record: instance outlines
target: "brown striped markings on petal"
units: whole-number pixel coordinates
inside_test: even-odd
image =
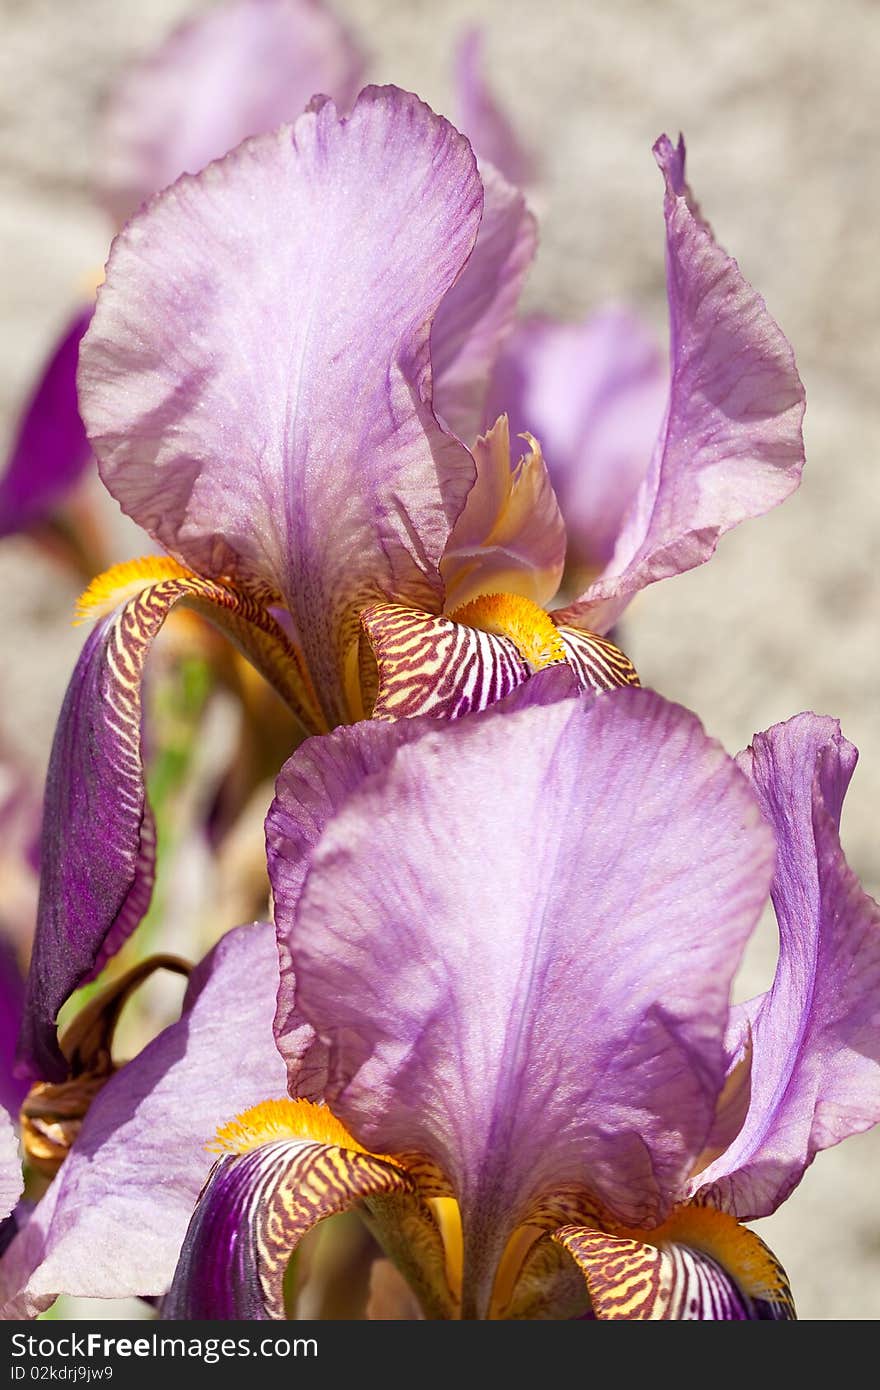
[[[622,651],[606,638],[594,633],[561,627],[557,630],[565,648],[568,663],[574,671],[583,689],[599,692],[625,686],[640,686],[640,681],[636,669]]]
[[[284,1319],[285,1313],[283,1283],[288,1263],[303,1237],[324,1218],[361,1206],[378,1236],[388,1240],[388,1252],[408,1276],[442,1274],[442,1247],[437,1236],[431,1249],[424,1230],[432,1223],[412,1177],[392,1158],[366,1152],[325,1107],[307,1101],[280,1099],[259,1104],[219,1131],[215,1146],[226,1150],[213,1168],[191,1220],[172,1285],[163,1307],[163,1317],[189,1319]]]
[[[377,604],[361,613],[361,621],[376,661],[378,688],[371,716],[390,719],[423,715],[450,718],[481,710],[510,694],[531,675],[551,665],[569,664],[583,689],[596,692],[639,683],[637,673],[625,655],[607,639],[592,634],[557,628],[549,614],[521,595],[493,594],[478,598],[448,616],[436,616],[393,604]]]
[[[284,699],[309,735],[327,730],[303,657],[269,610],[279,599],[268,590],[246,589],[230,581],[205,579],[164,555],[121,563],[95,578],[77,602],[77,623],[105,615],[124,603],[116,624],[111,657],[122,685],[139,678],[149,647],[173,607],[179,603],[197,611],[225,634]]]
[[[708,1207],[691,1205],[680,1208],[666,1223],[654,1230],[611,1233],[587,1227],[565,1226],[552,1236],[572,1257],[583,1273],[595,1316],[602,1320],[793,1320],[796,1316],[787,1278],[775,1256],[759,1238],[727,1214]]]
[[[514,691],[531,673],[512,638],[489,634],[444,616],[435,616],[398,605],[380,604],[362,612],[361,621],[375,655],[378,668],[378,692],[372,712],[374,718],[393,719],[423,715],[452,719],[484,708]]]

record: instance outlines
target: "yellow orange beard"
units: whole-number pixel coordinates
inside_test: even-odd
[[[520,654],[534,672],[551,665],[566,661],[566,650],[559,632],[548,613],[530,600],[518,595],[506,593],[497,593],[479,597],[455,610],[450,616],[451,620],[495,635],[508,637],[514,642]]]

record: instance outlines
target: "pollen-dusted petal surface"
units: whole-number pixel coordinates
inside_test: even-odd
[[[778,842],[778,858],[772,893],[780,934],[779,962],[771,991],[745,1006],[752,1038],[750,1105],[743,1126],[726,1151],[695,1179],[694,1187],[744,1220],[768,1215],[789,1195],[818,1151],[880,1122],[880,907],[863,889],[846,862],[838,834],[843,800],[856,763],[857,751],[842,735],[837,721],[804,713],[757,736],[739,760],[751,780]]]
[[[594,1314],[599,1320],[794,1320],[796,1315],[786,1276],[775,1257],[758,1237],[725,1214],[708,1208],[686,1207],[655,1231],[607,1234],[602,1231],[571,1226],[561,1229],[552,1237],[575,1259],[586,1281]]]
[[[364,61],[351,36],[320,0],[233,0],[208,10],[180,26],[158,49],[126,72],[112,93],[102,121],[98,192],[119,226],[149,197],[171,183],[182,173],[195,174],[247,138],[297,118],[316,93],[326,94],[346,110],[357,93]]]
[[[717,243],[695,204],[685,179],[683,141],[675,148],[665,135],[655,144],[655,156],[664,178],[671,377],[665,419],[648,471],[624,521],[613,554],[604,572],[559,619],[606,632],[635,593],[649,584],[699,565],[711,556],[721,535],[742,521],[762,514],[786,498],[798,485],[804,460],[801,426],[804,409],[804,392],[789,344],[760,297]]]
[[[142,920],[151,900],[155,863],[155,825],[145,790],[141,740],[142,678],[152,643],[172,609],[180,602],[195,607],[236,641],[310,727],[295,651],[268,611],[254,598],[187,572],[168,558],[156,557],[116,567],[88,589],[80,604],[101,613],[106,599],[111,612],[100,619],[86,642],[68,688],[56,730],[47,778],[42,841],[40,894],[19,1054],[28,1075],[35,1080],[65,1080],[68,1067],[58,1048],[54,1020],[72,991],[99,972]]]
[[[724,1075],[723,1038],[730,978],[769,889],[774,845],[744,777],[690,714],[643,690],[625,690],[443,723],[400,748],[385,773],[366,778],[335,814],[316,845],[298,903],[278,894],[275,917],[297,972],[296,1005],[329,1049],[327,1101],[364,1145],[386,1153],[422,1152],[445,1173],[462,1205],[466,1255],[476,1307],[484,1306],[495,1264],[511,1230],[546,1195],[580,1186],[630,1225],[660,1220],[705,1142]],[[286,815],[297,816],[281,778]]]
[[[646,474],[663,418],[668,380],[662,353],[648,327],[630,311],[609,306],[581,322],[569,323],[533,316],[517,326],[497,364],[489,397],[488,412],[508,411],[513,435],[529,430],[540,440],[566,529],[569,565],[600,572],[611,558],[628,508]]]
[[[436,310],[473,248],[481,215],[482,189],[472,152],[463,137],[416,98],[395,88],[366,88],[347,120],[327,101],[274,134],[253,138],[195,178],[185,177],[150,204],[116,240],[81,359],[81,405],[104,480],[124,509],[184,563],[204,575],[263,581],[279,591],[290,608],[328,720],[337,724],[349,715],[342,692],[344,666],[360,608],[384,595],[436,610],[440,601],[439,558],[475,475],[470,454],[438,425],[431,407],[430,326]]]
[[[47,518],[79,481],[91,457],[91,451],[78,410],[76,376],[80,342],[90,322],[93,309],[89,306],[78,313],[66,327],[44,368],[42,375],[21,418],[5,471],[0,481],[0,538]]]
[[[230,931],[192,974],[181,1019],[165,1030],[135,1058],[114,1075],[94,1101],[70,1155],[17,1241],[27,1250],[10,1251],[20,1272],[20,1288],[4,1287],[5,1261],[0,1265],[0,1312],[7,1316],[29,1316],[60,1292],[87,1297],[162,1295],[169,1285],[193,1208],[216,1158],[207,1148],[220,1125],[267,1097],[286,1093],[285,1067],[273,1043],[272,1028],[278,972],[273,928],[267,924],[255,924]],[[28,1253],[30,1267],[22,1272],[21,1254]],[[3,1304],[17,1298],[12,1313]]]

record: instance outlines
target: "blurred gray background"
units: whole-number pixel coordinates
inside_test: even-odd
[[[451,52],[467,25],[485,27],[493,86],[544,164],[540,249],[525,304],[574,317],[609,299],[630,300],[665,333],[661,185],[649,148],[660,131],[687,134],[692,184],[720,239],[761,292],[794,345],[807,390],[807,470],[801,492],[776,512],[731,534],[709,565],[643,594],[626,620],[627,646],[646,682],[697,710],[710,731],[735,752],[757,731],[804,708],[836,715],[863,755],[845,810],[844,839],[852,864],[875,897],[880,886],[880,720],[880,586],[878,580],[880,417],[880,268],[877,251],[880,181],[876,75],[880,46],[880,6],[872,0],[672,0],[444,0],[335,0],[372,55],[370,78],[410,87],[441,111],[451,111]],[[90,195],[95,106],[124,61],[158,41],[193,5],[173,0],[0,0],[0,226],[3,298],[0,389],[4,441],[25,391],[90,270],[105,259],[109,226]],[[802,1318],[869,1319],[880,1317],[880,1137],[875,1133],[821,1156],[785,1209],[757,1227],[787,1267]],[[0,739],[41,773],[61,695],[83,638],[69,623],[77,586],[20,540],[0,544],[3,647],[0,674]],[[772,972],[774,939],[769,927],[748,958],[740,993],[764,986]]]

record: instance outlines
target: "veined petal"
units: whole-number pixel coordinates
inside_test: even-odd
[[[558,620],[606,631],[639,589],[702,563],[711,556],[721,535],[747,518],[760,515],[787,497],[798,485],[803,464],[802,422],[805,396],[790,345],[756,293],[717,243],[695,204],[685,179],[683,140],[675,149],[665,135],[655,144],[655,156],[664,176],[671,361],[671,382],[665,420],[649,470],[631,506],[607,569]]]
[[[559,629],[548,614],[514,594],[491,594],[463,606],[451,617],[435,617],[396,605],[378,605],[363,612],[361,620],[378,667],[378,687],[371,717],[389,719],[427,715],[437,718],[455,718],[483,709],[510,695],[535,673],[554,665],[567,665],[581,690],[600,691],[638,683],[638,676],[628,659],[608,640],[591,634]]]
[[[314,849],[299,902],[277,899],[275,919],[297,969],[296,1005],[329,1050],[327,1101],[361,1143],[379,1152],[424,1154],[445,1175],[461,1205],[465,1247],[465,1316],[485,1316],[496,1266],[511,1232],[554,1193],[576,1189],[632,1225],[663,1219],[704,1144],[725,1073],[723,1039],[730,979],[766,896],[772,871],[773,841],[743,775],[689,714],[644,690],[622,690],[607,698],[583,697],[436,724],[399,748],[386,771],[364,778],[328,824]],[[283,773],[277,791],[287,817],[298,815]]]
[[[501,415],[491,429],[477,440],[472,451],[476,467],[476,480],[447,543],[440,567],[446,590],[446,609],[451,612],[483,594],[518,593],[541,607],[557,594],[565,563],[566,537],[565,526],[538,442],[530,434],[523,437],[528,450],[514,467],[511,462],[508,417]]]
[[[235,0],[205,12],[179,26],[161,46],[129,70],[115,88],[104,114],[99,172],[99,193],[118,225],[122,225],[149,196],[174,182],[183,173],[195,174],[250,136],[273,129],[300,114],[316,92],[326,93],[344,109],[354,102],[364,60],[350,33],[319,0]]]
[[[752,1032],[751,1096],[744,1124],[728,1148],[693,1181],[702,1196],[748,1220],[771,1213],[788,1196],[818,1152],[880,1121],[880,1039],[876,1028],[880,1007],[880,908],[864,891],[846,862],[839,840],[839,823],[843,800],[856,763],[857,751],[842,735],[836,720],[803,714],[758,736],[740,758],[778,840],[778,858],[772,893],[780,934],[779,962],[771,991],[744,1007]]]
[[[169,550],[201,574],[264,582],[281,593],[292,615],[329,723],[347,719],[343,675],[361,607],[384,596],[436,611],[440,604],[439,558],[474,477],[473,461],[465,448],[440,428],[432,411],[429,336],[434,313],[473,249],[483,195],[472,152],[463,137],[416,98],[395,88],[366,88],[347,120],[327,101],[273,135],[254,138],[195,178],[185,177],[159,197],[117,238],[81,358],[81,406],[105,482],[125,510]]]
[[[516,327],[497,364],[489,397],[489,412],[507,410],[514,434],[529,429],[540,439],[566,528],[568,564],[579,571],[601,572],[611,558],[626,514],[647,472],[664,413],[669,379],[654,334],[633,312],[610,306],[575,324],[538,317],[527,318]]]
[[[487,425],[486,404],[492,373],[503,344],[513,330],[519,296],[537,246],[537,226],[522,194],[490,166],[480,163],[484,194],[483,213],[476,244],[463,272],[438,309],[431,334],[431,355],[434,385],[434,407],[439,417],[469,446]]]
[[[303,1237],[323,1219],[346,1210],[375,1195],[416,1195],[414,1184],[402,1168],[388,1160],[369,1153],[343,1132],[338,1142],[324,1142],[308,1134],[307,1120],[328,1112],[304,1102],[279,1101],[252,1111],[253,1128],[260,1129],[261,1111],[274,1107],[279,1115],[278,1131],[290,1130],[290,1137],[239,1149],[234,1146],[215,1165],[192,1218],[170,1292],[163,1306],[163,1317],[173,1319],[284,1319],[283,1281],[288,1262]],[[299,1114],[306,1106],[304,1137],[295,1137]]]
[[[6,1110],[0,1105],[0,1222],[4,1221],[14,1208],[23,1190],[22,1169],[17,1138],[11,1118]]]
[[[4,475],[0,481],[0,538],[48,518],[80,479],[91,457],[91,451],[79,413],[77,400],[76,375],[80,342],[90,322],[92,310],[91,306],[80,310],[67,326],[52,352],[20,421]]]
[[[267,1095],[284,1093],[286,1071],[273,1043],[272,1026],[278,977],[274,932],[270,924],[255,924],[229,932],[191,975],[181,1017],[106,1083],[93,1102],[74,1145],[59,1174],[0,1265],[0,1316],[30,1317],[62,1293],[87,1297],[162,1295],[169,1286],[189,1219],[214,1160],[206,1148],[223,1118],[252,1106]]]
[[[490,161],[513,185],[523,186],[533,181],[537,173],[534,157],[523,145],[507,116],[499,105],[486,80],[484,69],[484,36],[480,29],[472,28],[462,36],[455,54],[455,75],[461,128],[471,141],[481,159]]]
[[[664,1226],[651,1231],[610,1234],[590,1228],[564,1227],[552,1237],[572,1256],[584,1275],[595,1317],[602,1320],[794,1320],[796,1316],[787,1278],[779,1263],[763,1242],[731,1217],[710,1208],[686,1207],[677,1212]]]
[[[340,727],[332,738],[320,737],[305,741],[279,775],[276,795],[266,819],[266,839],[269,874],[280,923],[288,920],[295,911],[310,865],[312,853],[328,824],[364,779],[385,773],[399,746],[420,738],[434,726],[432,720],[404,719],[396,721],[378,721]],[[275,1026],[276,1043],[288,1066],[288,1082],[291,1093],[315,1099],[322,1097],[327,1083],[327,1051],[295,1006],[295,976],[287,932],[281,927],[278,933],[280,980]],[[509,709],[542,706],[574,694],[577,688],[567,666],[547,668],[509,696],[500,708]]]
[[[40,897],[19,1054],[25,1073],[35,1080],[63,1081],[68,1071],[56,1041],[54,1022],[59,1009],[74,989],[95,976],[137,926],[149,906],[154,878],[155,827],[145,792],[141,745],[141,680],[151,644],[171,610],[181,601],[195,608],[229,635],[286,698],[308,729],[315,730],[317,714],[308,715],[308,692],[297,653],[265,607],[256,598],[186,572],[172,560],[157,558],[118,567],[87,591],[83,603],[93,607],[106,590],[108,603],[129,598],[100,620],[85,644],[67,692],[56,731],[47,777],[43,829]]]

